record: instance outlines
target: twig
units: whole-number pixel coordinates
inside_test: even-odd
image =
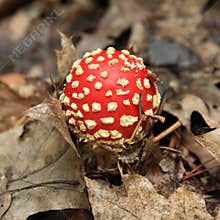
[[[30,189],[41,187],[46,187],[46,185],[60,184],[73,185],[79,185],[80,183],[76,180],[55,180],[53,181],[49,181],[40,183],[32,184],[28,186],[20,188],[19,188],[5,191],[1,193],[0,192],[0,197],[5,194],[8,193],[12,193],[19,192]]]
[[[183,124],[179,121],[178,121],[171,126],[155,137],[153,138],[153,142],[156,143],[160,141],[161,139],[165,137],[169,134],[174,131],[182,125]]]
[[[182,152],[178,150],[171,147],[161,146],[160,145],[160,149],[163,149],[171,151],[175,153],[180,153]]]

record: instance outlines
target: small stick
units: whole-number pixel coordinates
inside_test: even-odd
[[[171,126],[155,137],[153,138],[153,142],[156,143],[160,141],[161,139],[165,137],[169,134],[174,131],[182,125],[183,124],[179,121],[178,121]]]
[[[59,184],[76,185],[74,186],[81,184],[76,180],[53,180],[55,181],[51,181],[39,183],[29,185],[25,187],[19,188],[14,189],[5,191],[0,193],[0,197],[5,194],[8,193],[14,193],[19,192],[30,189],[41,187],[47,187],[48,185]]]
[[[160,149],[163,149],[168,150],[175,153],[180,153],[182,152],[178,150],[171,147],[161,146],[160,145]]]

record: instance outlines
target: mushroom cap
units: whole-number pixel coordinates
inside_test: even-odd
[[[111,47],[106,50],[98,49],[90,53],[86,53],[82,59],[75,61],[70,72],[67,76],[63,91],[60,97],[68,122],[74,128],[74,132],[87,141],[95,141],[112,145],[121,144],[125,141],[129,140],[137,126],[140,116],[140,104],[142,105],[144,113],[148,115],[154,114],[160,103],[160,96],[156,84],[151,79],[149,75],[150,72],[143,63],[143,59],[130,54],[127,50],[118,51]],[[144,122],[142,122],[137,131],[139,135],[143,130]]]

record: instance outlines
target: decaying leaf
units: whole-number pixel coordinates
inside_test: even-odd
[[[214,130],[207,133],[201,135],[195,136],[190,133],[186,131],[184,132],[183,137],[183,143],[182,143],[189,151],[194,153],[200,160],[201,162],[207,169],[210,173],[218,178],[220,177],[220,147],[219,149],[220,144],[219,140],[220,134],[220,130],[219,128]]]
[[[49,124],[54,127],[62,134],[64,138],[73,148],[78,156],[79,156],[78,152],[72,140],[66,124],[65,118],[62,111],[61,105],[58,100],[50,96],[49,103],[43,103],[33,107],[29,109],[25,112],[25,114],[33,119],[39,120],[45,123]]]
[[[9,192],[7,193],[3,194],[5,195],[0,196],[0,220],[5,213],[6,213],[9,208],[11,204],[11,200],[12,198],[10,193]],[[7,179],[4,173],[1,173],[4,171],[0,169],[0,194],[2,191],[6,191],[7,187]]]
[[[22,134],[22,127],[17,128],[0,134],[0,173],[5,173],[5,177],[8,180],[7,189],[3,188],[0,193],[0,198],[6,200],[4,191],[9,191],[13,197],[9,208],[2,219],[5,220],[24,220],[30,215],[39,212],[50,210],[54,210],[72,208],[83,208],[87,209],[88,205],[85,193],[83,192],[84,188],[84,184],[82,180],[81,164],[78,158],[74,152],[69,146],[57,130],[49,125],[41,122],[34,122],[27,124]],[[20,190],[26,186],[27,190]],[[34,187],[28,187],[32,185]]]
[[[64,79],[69,72],[73,63],[78,57],[75,47],[72,42],[71,38],[69,38],[64,34],[60,32],[59,31],[61,38],[61,42],[62,50],[55,50],[57,57],[58,79],[61,85],[62,83],[63,85]]]
[[[137,24],[141,24],[141,22],[148,16],[148,12],[149,8],[147,2],[142,0],[138,1],[129,0],[125,1],[111,0],[110,5],[106,13],[100,21],[97,28],[96,32],[92,34],[87,34],[83,35],[83,38],[77,46],[80,58],[86,51],[91,51],[99,47],[103,49],[109,45],[115,44],[114,43],[113,39],[119,37],[122,33],[130,28],[135,24],[135,30],[133,30],[133,36],[130,43],[135,43],[137,39],[133,39],[138,35],[135,35],[134,31],[138,31],[137,28]]]
[[[158,194],[148,179],[138,175],[130,175],[123,178],[124,185],[120,187],[109,187],[105,182],[93,180],[86,178],[86,182],[89,194],[89,198],[92,208],[94,216],[96,220],[109,219],[124,219],[135,220],[168,219],[172,220],[177,219],[204,219],[208,220],[215,219],[207,213],[204,199],[200,194],[189,191],[183,185],[180,187],[168,198]]]
[[[21,117],[22,117],[23,112],[33,105],[38,103],[42,98],[42,97],[24,98],[19,95],[5,84],[1,82],[0,83],[0,101],[1,105],[0,110],[0,131],[6,130],[7,129],[16,125],[16,121]]]

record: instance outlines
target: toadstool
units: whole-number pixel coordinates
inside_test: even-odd
[[[68,123],[72,126],[75,133],[84,140],[99,143],[105,143],[111,145],[119,145],[129,140],[136,129],[140,135],[143,130],[144,121],[137,130],[136,128],[141,117],[140,112],[140,103],[146,115],[151,115],[155,113],[160,103],[160,95],[158,91],[156,83],[151,80],[150,76],[150,72],[143,63],[143,59],[130,54],[128,50],[117,50],[112,47],[109,47],[105,50],[98,49],[90,53],[87,52],[82,59],[75,61],[70,72],[67,76],[63,91],[60,97]]]

